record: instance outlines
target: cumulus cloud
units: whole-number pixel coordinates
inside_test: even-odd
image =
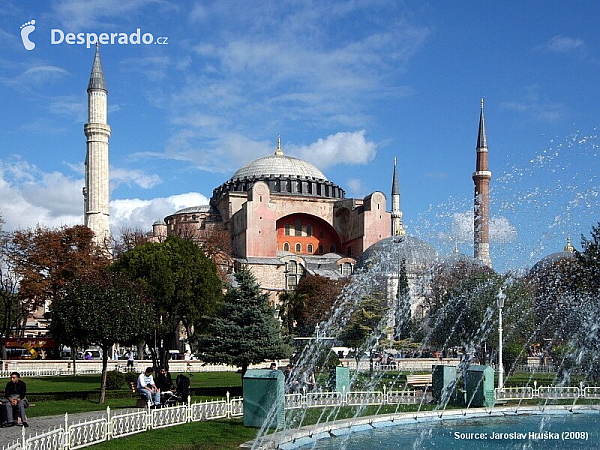
[[[0,214],[5,222],[3,229],[8,231],[17,229],[30,228],[40,225],[55,227],[65,225],[70,226],[83,223],[83,203],[82,188],[85,184],[80,165],[69,165],[75,176],[70,176],[56,171],[45,172],[29,162],[16,158],[0,162],[0,198],[9,199],[0,206]],[[208,199],[200,194],[191,193],[150,200],[115,200],[110,203],[111,223],[117,229],[122,227],[150,229],[152,222],[184,207],[208,203]],[[111,170],[111,183],[116,184],[127,183],[149,189],[161,180],[157,175],[149,175],[137,170],[130,171],[118,168]],[[131,225],[126,224],[130,219]]]
[[[300,158],[311,162],[322,169],[339,164],[365,164],[373,160],[376,154],[376,144],[365,139],[366,130],[361,130],[356,132],[341,132],[331,135],[324,139],[320,138],[314,143],[308,146],[299,147],[293,152],[298,154]]]
[[[204,195],[194,192],[191,192],[172,196],[148,200],[136,199],[120,199],[111,201],[110,205],[111,225],[112,234],[118,234],[121,230],[128,229],[139,229],[143,231],[151,231],[151,226],[156,220],[160,220],[180,209],[188,207],[208,204],[208,200]]]
[[[440,233],[440,238],[447,241],[466,242],[472,242],[474,234],[474,220],[472,211],[460,213],[453,213],[450,227],[450,231]],[[514,242],[517,237],[517,232],[516,227],[511,224],[507,218],[499,216],[490,218],[490,243],[503,243]]]
[[[34,165],[20,161],[0,161],[0,197],[11,201],[3,201],[0,212],[5,222],[3,229],[8,230],[23,228],[32,228],[39,224],[49,226],[73,225],[81,221],[83,206],[82,187],[84,183],[83,179],[69,177],[59,172],[44,173]]]

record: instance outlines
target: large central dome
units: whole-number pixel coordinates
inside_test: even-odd
[[[278,177],[297,177],[312,178],[322,180],[327,180],[326,176],[318,169],[313,165],[305,161],[292,157],[281,154],[276,154],[257,159],[250,162],[241,168],[232,176],[231,180],[236,180],[246,178],[250,179],[273,176]]]
[[[256,182],[263,182],[267,184],[271,193],[277,195],[330,198],[339,199],[346,197],[344,190],[334,183],[328,180],[326,176],[312,164],[303,160],[282,154],[280,138],[278,140],[278,146],[274,155],[259,158],[248,163],[238,170],[230,179],[214,190],[211,200],[211,205],[217,205],[223,195],[233,192],[248,192]]]

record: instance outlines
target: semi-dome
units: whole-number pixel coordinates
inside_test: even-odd
[[[298,177],[311,178],[321,180],[327,180],[326,176],[318,169],[310,163],[294,157],[276,154],[260,158],[250,162],[238,170],[231,178],[231,180],[237,180],[246,178],[251,179],[273,176],[278,177]]]
[[[357,262],[357,268],[368,268],[376,272],[392,274],[398,272],[400,261],[404,260],[406,265],[407,272],[414,273],[434,263],[438,257],[436,250],[426,242],[412,236],[392,236],[381,240],[370,246],[359,258]]]

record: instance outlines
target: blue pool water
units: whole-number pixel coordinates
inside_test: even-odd
[[[302,449],[312,448],[322,450],[345,449],[352,450],[419,449],[527,449],[600,449],[600,414],[571,414],[555,415],[537,415],[498,417],[474,418],[466,420],[449,420],[427,423],[389,426],[373,430],[356,432],[343,436],[318,441],[314,444],[302,447]]]

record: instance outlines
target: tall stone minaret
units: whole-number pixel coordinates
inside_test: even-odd
[[[87,91],[88,95],[88,122],[84,127],[84,132],[87,138],[87,151],[85,165],[85,186],[83,190],[84,200],[84,224],[90,228],[95,234],[94,242],[99,245],[104,246],[109,243],[110,234],[109,219],[109,163],[108,159],[109,147],[109,140],[111,129],[107,122],[107,91],[101,63],[98,44],[97,43],[89,82]]]
[[[476,170],[472,176],[475,185],[474,206],[474,258],[481,260],[486,266],[491,267],[489,228],[489,187],[491,176],[488,165],[488,149],[485,129],[484,112],[484,100],[482,97],[477,146],[477,155]]]
[[[391,220],[392,236],[404,236],[406,233],[403,227],[402,220],[402,213],[400,209],[400,192],[397,173],[396,162],[396,158],[394,158],[393,184],[392,185],[392,203]]]

